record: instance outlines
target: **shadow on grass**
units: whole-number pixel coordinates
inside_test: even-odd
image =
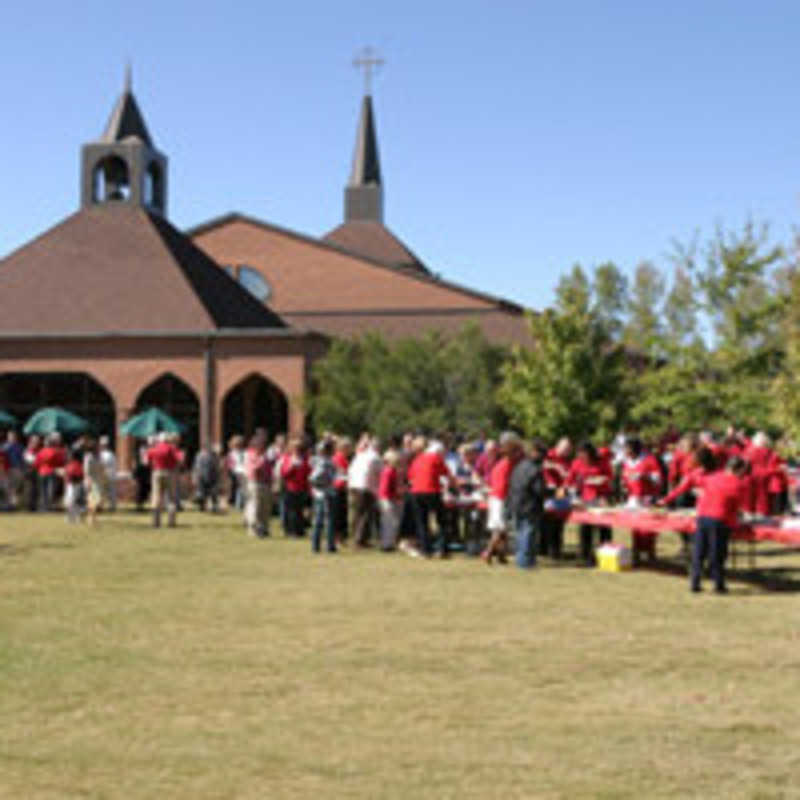
[[[792,566],[763,568],[756,567],[740,568],[729,567],[726,571],[728,582],[746,584],[746,587],[735,587],[730,589],[730,594],[741,595],[748,595],[770,593],[787,593],[800,592],[800,568]],[[637,569],[667,576],[688,579],[688,563],[681,558],[661,559],[640,565]],[[795,548],[772,551],[758,551],[759,558],[768,554],[772,556],[785,555],[789,552],[800,552]],[[703,576],[709,578],[707,572]]]

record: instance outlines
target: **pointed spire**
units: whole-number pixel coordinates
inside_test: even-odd
[[[345,221],[358,220],[383,221],[383,192],[375,123],[371,97],[368,93],[363,98],[350,177],[345,192]]]
[[[380,185],[381,177],[375,124],[371,96],[367,94],[363,99],[350,178],[348,186],[358,186],[374,184]]]
[[[117,142],[132,137],[136,137],[149,146],[153,146],[142,115],[132,92],[132,69],[129,61],[126,66],[123,91],[112,112],[100,141],[108,143]]]

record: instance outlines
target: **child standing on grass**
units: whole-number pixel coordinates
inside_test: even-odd
[[[84,478],[84,472],[83,465],[80,459],[76,457],[72,457],[67,463],[64,468],[65,491],[64,502],[68,522],[73,524],[79,522],[81,517],[82,511],[80,503],[81,493],[81,489]]]

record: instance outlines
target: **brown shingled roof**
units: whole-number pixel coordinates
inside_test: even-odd
[[[352,220],[341,225],[322,237],[324,241],[335,244],[355,254],[365,256],[398,267],[412,268],[428,273],[429,271],[413,252],[385,226],[378,222],[366,220]]]
[[[456,334],[466,326],[476,324],[490,342],[531,346],[532,338],[525,314],[499,309],[427,309],[416,312],[397,312],[391,311],[326,313],[288,312],[283,315],[289,324],[319,332],[332,337],[348,337],[374,331],[392,339],[416,337],[427,331],[440,331],[447,334]]]
[[[223,328],[286,328],[284,321],[247,292],[192,241],[159,216],[123,204],[93,207],[77,212],[26,245],[0,261],[0,295],[3,301],[3,312],[0,316],[0,336],[4,332],[50,332],[211,331]]]

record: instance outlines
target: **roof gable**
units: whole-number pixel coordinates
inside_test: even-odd
[[[361,274],[368,274],[371,268],[396,274],[404,279],[403,284],[408,287],[407,281],[415,282],[414,305],[427,300],[427,306],[437,306],[436,298],[448,297],[450,304],[456,304],[462,307],[493,306],[512,313],[522,313],[525,309],[517,304],[440,278],[412,267],[400,267],[361,253],[354,252],[334,242],[324,239],[319,239],[236,212],[232,212],[188,229],[186,233],[219,263],[250,263],[254,266],[269,267],[258,263],[259,246],[251,246],[249,236],[247,243],[230,249],[227,245],[231,238],[225,233],[233,233],[239,225],[302,244],[320,251],[312,261],[318,273],[323,264],[333,269],[346,264],[353,267],[357,266]],[[276,297],[273,307],[280,313],[287,310],[283,298]],[[269,260],[274,254],[262,248],[264,259]],[[397,300],[390,295],[383,302]],[[300,307],[294,301],[292,311]],[[315,289],[315,285],[308,286],[306,281],[306,288]],[[340,258],[328,258],[329,255],[344,257]],[[427,287],[430,292],[419,291]]]
[[[195,245],[160,216],[151,215],[141,209],[123,206],[95,206],[78,212],[0,261],[0,295],[3,299],[3,312],[0,316],[0,332],[53,332],[210,331],[223,327],[286,327],[280,318],[252,297]]]

